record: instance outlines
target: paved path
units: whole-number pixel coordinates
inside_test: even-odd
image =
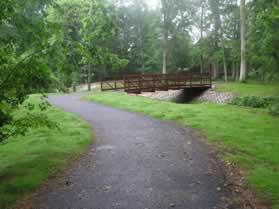
[[[95,143],[84,157],[60,178],[39,193],[34,199],[32,208],[67,209],[166,209],[170,208],[183,209],[214,209],[220,202],[224,192],[216,191],[223,183],[222,175],[211,171],[216,169],[215,165],[211,162],[207,147],[192,136],[191,130],[178,127],[175,123],[165,122],[138,114],[80,100],[79,95],[67,95],[63,96],[54,96],[49,99],[51,103],[67,111],[76,113],[82,118],[93,125],[96,136]]]

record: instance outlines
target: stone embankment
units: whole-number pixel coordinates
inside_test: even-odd
[[[221,104],[223,104],[231,102],[234,97],[235,96],[231,93],[219,92],[215,91],[215,90],[214,86],[213,88],[202,92],[189,92],[189,90],[178,90],[160,91],[144,93],[140,94],[140,96],[147,97],[164,101],[168,101],[181,103],[194,102],[192,101],[203,102],[211,102]]]

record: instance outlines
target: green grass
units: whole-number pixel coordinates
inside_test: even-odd
[[[216,83],[217,91],[222,92],[231,92],[236,94],[240,96],[250,95],[257,96],[279,96],[279,83],[258,83],[254,82],[242,83],[237,82],[227,83],[217,83],[219,82]]]
[[[0,144],[0,208],[2,209],[7,208],[14,204],[18,199],[30,193],[41,184],[47,180],[49,176],[65,166],[68,162],[81,154],[90,144],[92,140],[92,134],[90,126],[86,123],[82,121],[76,116],[53,107],[50,107],[46,112],[50,119],[58,123],[61,130],[42,128],[30,130],[27,135],[10,138],[7,142]],[[40,102],[40,97],[37,95],[31,97],[28,101],[34,104]],[[22,114],[26,110],[22,107],[15,113],[18,115]]]
[[[147,115],[165,120],[174,120],[184,125],[199,129],[211,142],[218,142],[222,144],[222,152],[226,159],[236,163],[248,173],[247,179],[253,189],[266,195],[273,203],[274,208],[279,208],[279,118],[270,116],[262,110],[240,107],[229,105],[220,105],[208,103],[198,104],[178,104],[167,102],[163,102],[146,98],[133,96],[117,93],[104,93],[84,97],[91,101],[113,106],[131,111],[143,113]]]

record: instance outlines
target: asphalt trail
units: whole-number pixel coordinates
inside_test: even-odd
[[[114,108],[88,102],[80,99],[80,95],[76,94],[53,96],[48,99],[54,105],[60,107],[69,112],[74,112],[91,124],[96,135],[96,141],[78,163],[74,164],[69,170],[50,182],[48,186],[37,193],[29,207],[37,209],[143,209],[166,209],[170,208],[183,209],[218,209],[224,195],[222,190],[223,180],[222,173],[212,160],[207,146],[192,134],[192,130],[180,127],[174,123],[157,120],[136,113],[132,113]]]

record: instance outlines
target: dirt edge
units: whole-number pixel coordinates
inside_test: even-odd
[[[236,164],[228,161],[224,159],[224,146],[220,143],[209,142],[206,136],[202,135],[197,129],[186,127],[191,130],[191,133],[194,138],[199,139],[201,143],[205,144],[210,152],[209,154],[211,162],[214,166],[218,168],[219,172],[223,175],[224,181],[223,189],[226,194],[224,201],[223,199],[223,204],[220,209],[229,209],[233,208],[242,209],[271,209],[272,207],[271,200],[266,197],[262,194],[255,192],[249,185],[246,178],[248,174]]]

